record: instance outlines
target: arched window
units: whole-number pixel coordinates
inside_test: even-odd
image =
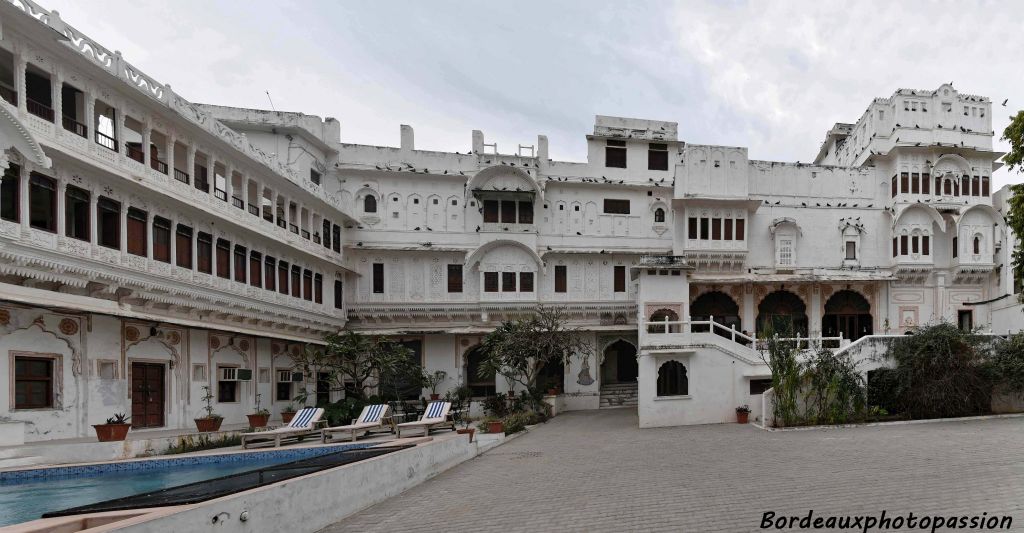
[[[377,203],[376,198],[372,195],[368,195],[364,199],[363,204],[364,212],[369,213],[377,213]]]
[[[978,255],[981,253],[981,240],[980,236],[975,236],[973,240],[973,254]]]
[[[665,223],[665,211],[661,208],[657,208],[654,213],[654,221],[657,223]]]
[[[680,396],[688,394],[688,380],[686,367],[682,363],[672,360],[662,364],[658,371],[657,386],[657,396]]]
[[[665,325],[664,322],[675,322],[679,321],[678,314],[671,310],[667,309],[661,309],[654,312],[649,319],[648,333],[679,333],[679,324],[674,324]]]

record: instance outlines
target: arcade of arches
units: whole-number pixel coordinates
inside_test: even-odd
[[[821,329],[823,336],[830,337],[841,336],[846,339],[854,340],[873,333],[873,321],[869,302],[860,293],[850,290],[843,290],[835,293],[825,303]]]
[[[771,330],[785,336],[798,336],[806,337],[808,333],[808,320],[806,312],[806,306],[801,298],[795,294],[786,290],[777,290],[767,295],[758,306],[758,314],[756,320],[756,332],[759,337],[767,330]]]
[[[739,306],[730,296],[720,291],[712,291],[700,295],[690,303],[690,316],[692,321],[706,321],[713,317],[716,323],[729,327],[734,327],[738,331],[742,331]],[[710,326],[700,325],[693,325],[692,332],[706,332],[710,331]],[[714,332],[723,336],[728,336],[728,333],[717,327]]]

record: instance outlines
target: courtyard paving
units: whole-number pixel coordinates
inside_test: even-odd
[[[1024,418],[780,432],[768,432],[738,423],[638,430],[635,410],[621,409],[566,413],[512,441],[444,473],[400,495],[326,528],[325,532],[370,531],[687,531],[758,531],[764,511],[802,516],[812,509],[815,516],[899,514],[930,515],[1011,515],[1014,530],[1024,530]]]

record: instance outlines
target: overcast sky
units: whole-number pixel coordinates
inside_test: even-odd
[[[399,2],[148,0],[39,0],[44,7],[60,10],[63,19],[108,48],[122,51],[126,59],[193,102],[269,109],[268,90],[277,109],[338,118],[344,142],[398,146],[400,123],[415,127],[417,148],[456,151],[469,150],[472,129],[479,129],[504,152],[513,152],[517,144],[535,144],[538,133],[548,135],[553,159],[585,160],[585,134],[591,132],[595,113],[677,121],[681,141],[746,146],[752,159],[811,162],[826,132],[834,122],[856,122],[873,97],[887,97],[900,87],[932,90],[950,80],[958,90],[992,98],[996,150],[1006,151],[1007,145],[998,139],[1011,113],[1024,106],[1020,53],[1024,48],[1024,2],[742,2],[523,1],[487,2],[404,1]],[[1024,181],[1024,175],[997,171],[995,184]]]

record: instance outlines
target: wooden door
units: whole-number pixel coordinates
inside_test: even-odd
[[[160,427],[164,426],[165,390],[165,366],[162,364],[133,362],[131,383],[132,389],[132,405],[131,422],[133,428],[141,428]]]

